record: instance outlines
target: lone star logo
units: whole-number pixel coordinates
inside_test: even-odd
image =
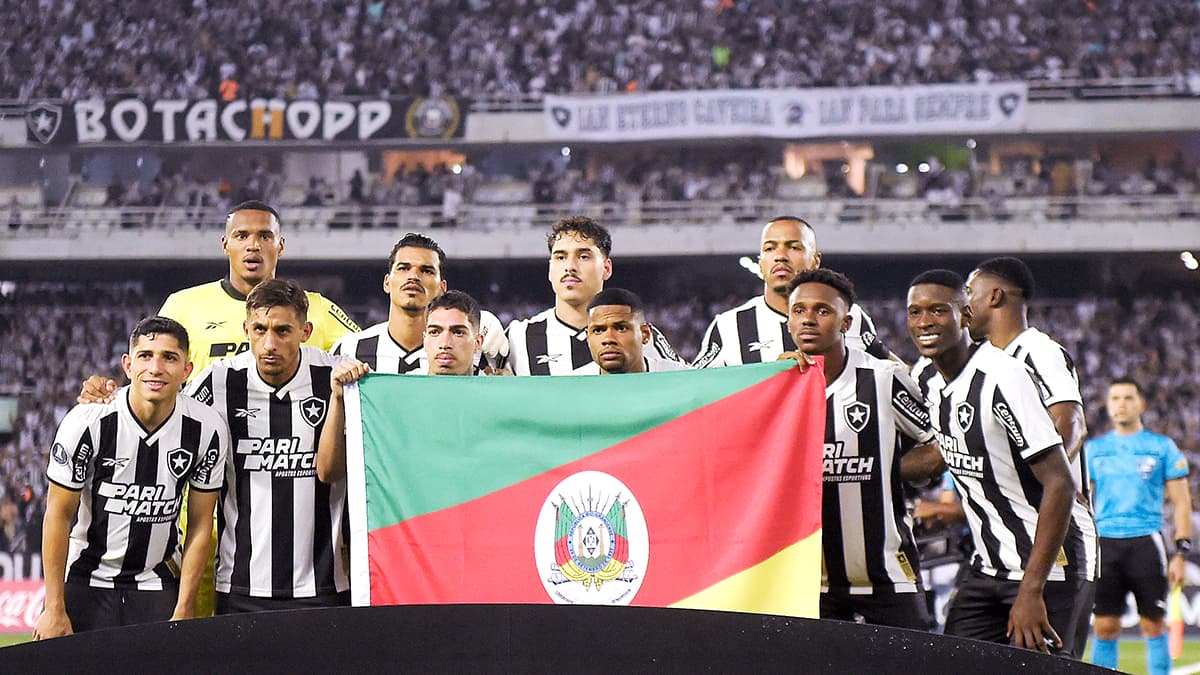
[[[974,408],[969,402],[961,402],[956,409],[957,423],[961,431],[965,433],[971,428],[974,417]]]
[[[26,110],[26,123],[30,133],[42,144],[49,144],[57,134],[62,118],[62,106],[41,102]]]
[[[193,457],[193,453],[187,449],[181,447],[169,452],[167,456],[169,471],[177,478],[181,478],[187,471],[192,463]]]
[[[848,426],[857,433],[862,431],[866,426],[870,418],[870,408],[864,403],[856,401],[844,407],[845,418]]]
[[[323,422],[327,409],[327,402],[317,397],[310,397],[300,402],[300,411],[305,421],[311,426],[315,428]]]

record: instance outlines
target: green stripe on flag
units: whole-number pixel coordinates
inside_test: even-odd
[[[374,489],[406,484],[405,493],[369,504],[367,528],[372,530],[469,501],[605,449],[796,366],[794,360],[746,366],[658,373],[583,377],[462,377],[395,375],[369,375],[359,382],[368,501]],[[536,422],[530,421],[530,411],[539,411]],[[669,480],[669,467],[664,467],[664,480]],[[430,470],[436,455],[438,470]]]

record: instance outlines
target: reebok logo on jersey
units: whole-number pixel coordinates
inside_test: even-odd
[[[948,434],[938,433],[938,439],[942,454],[947,466],[956,477],[969,477],[980,479],[984,478],[984,456],[974,456],[960,444],[958,439]]]
[[[325,400],[317,397],[309,397],[301,402],[300,407],[302,415],[307,423],[311,426],[315,428],[324,420],[327,408],[327,404]]]
[[[557,362],[561,358],[562,354],[545,354],[536,356],[535,360],[537,364],[545,364]]]
[[[846,456],[844,442],[838,441],[833,443],[825,443],[823,447],[823,482],[842,483],[840,482],[862,482],[872,479],[875,457]]]
[[[256,408],[235,408],[235,418],[257,418],[257,415],[261,409]]]
[[[766,340],[764,341],[753,341],[749,343],[748,348],[749,352],[761,351],[769,348],[773,346],[774,340]]]
[[[127,516],[140,523],[159,523],[172,521],[178,516],[178,502],[174,495],[170,494],[166,485],[142,485],[119,483],[104,481],[99,485],[98,494],[103,500],[102,509],[105,513]]]
[[[1020,426],[1016,419],[1004,401],[996,401],[993,406],[993,412],[997,418],[1005,428],[1013,444],[1019,448],[1027,448],[1027,443],[1024,437]]]
[[[974,416],[975,412],[973,406],[968,402],[964,401],[957,406],[955,410],[957,424],[959,428],[964,434],[968,432],[971,427],[974,420]]]
[[[870,408],[867,404],[856,401],[845,406],[843,412],[847,424],[855,433],[861,433],[866,426],[870,418]]]
[[[213,330],[222,327],[227,321],[208,321],[205,325],[205,330]]]
[[[105,457],[100,459],[101,465],[108,468],[124,469],[128,464],[129,458],[125,457]]]
[[[300,438],[295,436],[239,439],[235,451],[240,470],[269,472],[276,478],[300,478],[315,477],[315,453],[310,450],[303,449]]]

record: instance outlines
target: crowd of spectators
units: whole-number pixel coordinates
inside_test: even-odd
[[[39,98],[76,99],[127,92],[153,98],[313,98],[347,96],[484,95],[723,88],[889,85],[1007,79],[1174,77],[1184,81],[1199,79],[1200,43],[1193,28],[1200,24],[1200,10],[1192,0],[1096,0],[1092,2],[896,0],[888,3],[719,0],[561,0],[545,3],[528,0],[304,0],[300,2],[228,0],[154,1],[0,0],[5,21],[0,28],[0,98],[31,100]]]
[[[35,553],[41,515],[44,501],[46,453],[60,420],[73,404],[80,382],[91,373],[118,374],[129,327],[158,308],[136,283],[111,284],[19,284],[0,297],[0,339],[8,346],[0,359],[0,394],[20,399],[11,434],[0,439],[0,550]],[[1030,321],[1057,338],[1077,359],[1089,428],[1094,435],[1107,429],[1104,408],[1107,382],[1115,376],[1131,375],[1144,384],[1148,401],[1146,427],[1172,437],[1194,461],[1200,461],[1200,344],[1193,338],[1200,320],[1200,299],[1171,295],[1034,301]],[[646,314],[687,358],[698,352],[702,335],[713,315],[745,300],[733,297],[713,299],[677,298],[650,305]],[[874,318],[881,340],[910,363],[917,357],[905,330],[902,300],[866,299],[862,302]],[[545,298],[499,301],[494,292],[480,295],[504,323],[544,310]],[[342,303],[364,326],[387,318],[383,297],[360,302],[350,299]]]

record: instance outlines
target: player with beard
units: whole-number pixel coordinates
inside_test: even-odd
[[[771,219],[763,229],[760,242],[759,268],[763,279],[763,294],[716,316],[707,329],[694,365],[699,368],[772,361],[782,353],[798,349],[787,330],[788,296],[797,274],[820,267],[821,257],[813,227],[802,219],[794,216],[781,216]],[[851,323],[845,334],[846,344],[880,358],[889,358],[891,352],[877,340],[874,324],[858,303],[850,307]]]
[[[446,255],[436,241],[422,234],[408,233],[395,244],[389,257],[388,271],[383,278],[383,288],[389,297],[389,318],[360,332],[343,336],[330,351],[335,354],[344,354],[368,365],[373,372],[400,374],[423,373],[428,370],[427,353],[423,346],[426,329],[427,307],[446,291],[447,283],[443,275]],[[480,330],[485,342],[479,358],[493,364],[507,355],[508,347],[501,324],[494,314],[482,310]]]

